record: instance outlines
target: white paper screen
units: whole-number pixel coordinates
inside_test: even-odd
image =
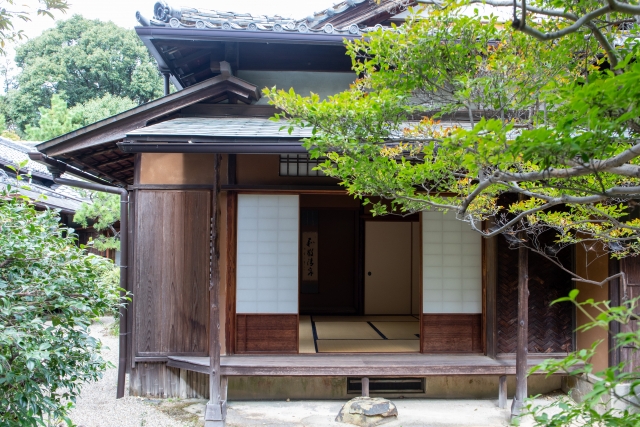
[[[454,213],[448,213],[444,215],[440,212],[422,212],[423,275],[423,313],[482,313],[482,245],[480,235],[470,229],[469,224],[456,219]]]
[[[237,275],[236,313],[298,313],[298,239],[299,207],[298,196],[286,195],[238,195]]]

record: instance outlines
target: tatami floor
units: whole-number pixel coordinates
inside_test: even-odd
[[[419,324],[419,317],[410,315],[388,316],[378,315],[380,316],[300,316],[299,337],[300,337],[299,352],[307,354],[314,353],[416,353],[420,351]]]

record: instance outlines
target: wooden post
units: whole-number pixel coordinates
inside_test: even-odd
[[[616,367],[621,361],[621,351],[620,347],[616,347],[615,338],[614,338],[620,331],[620,322],[610,322],[609,326],[608,343],[609,352],[608,355],[608,359],[609,367]],[[620,306],[621,301],[620,288],[620,279],[617,278],[610,281],[608,287],[608,296],[611,306]],[[620,261],[610,256],[608,264],[608,275],[612,276],[621,272]]]
[[[361,380],[362,396],[365,397],[369,397],[369,378],[362,378]]]
[[[503,375],[499,377],[499,394],[498,405],[500,409],[504,409],[506,408],[507,398],[507,375]]]
[[[179,396],[182,400],[187,398],[187,370],[183,369],[180,369],[179,374],[180,378],[179,383]]]
[[[528,349],[528,298],[529,294],[528,287],[528,249],[523,246],[519,247],[518,269],[519,273],[518,288],[518,304],[516,364],[516,392],[512,403],[511,412],[511,417],[513,418],[519,415],[524,405],[524,400],[527,396],[527,369],[528,365],[527,361]],[[521,238],[526,238],[526,236],[521,236]]]
[[[209,387],[210,396],[205,411],[205,427],[221,427],[225,426],[226,410],[226,401],[222,399],[221,387],[222,383],[220,373],[220,325],[219,296],[220,282],[219,259],[219,235],[218,231],[219,213],[218,199],[220,188],[220,155],[216,155],[214,168],[215,172],[215,180],[212,193],[211,230],[210,265],[210,282],[209,289],[210,307],[209,366],[210,370]]]

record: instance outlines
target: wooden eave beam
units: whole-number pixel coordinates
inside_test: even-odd
[[[186,65],[191,62],[211,55],[209,50],[199,50],[189,55],[178,58],[172,61],[172,65],[175,67]]]
[[[132,163],[133,159],[129,156],[123,156],[123,157],[106,162],[101,162],[97,161],[94,165],[94,167],[110,167],[113,165],[118,164],[121,162],[128,162]]]
[[[88,164],[77,158],[72,156],[68,156],[68,159],[86,169],[90,170],[94,172],[100,176],[104,177],[111,181],[121,183],[119,184],[127,185],[126,182],[100,170],[95,167]]]
[[[94,152],[90,152],[84,153],[85,152],[76,153],[76,156],[92,156],[103,155],[107,153],[116,152],[114,153],[119,153],[117,146],[115,143],[117,141],[114,141],[114,146],[111,148],[99,150]]]

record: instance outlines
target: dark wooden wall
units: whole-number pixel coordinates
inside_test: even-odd
[[[298,353],[298,339],[299,331],[297,314],[237,314],[237,320],[236,324],[237,332],[236,352],[240,354],[245,353]]]
[[[561,297],[567,296],[573,287],[570,275],[540,255],[530,252],[529,257],[529,344],[528,349],[529,353],[564,353],[572,351],[573,333],[573,307],[567,303],[556,304],[551,307],[551,302]],[[497,353],[514,353],[516,349],[517,329],[517,311],[518,251],[510,248],[504,237],[499,235],[497,245],[498,268],[496,294],[497,318]],[[564,267],[572,268],[572,253],[566,249],[559,256]]]
[[[482,344],[481,340],[482,334],[482,314],[423,314],[421,332],[423,337],[422,342],[422,353],[482,353]]]
[[[187,371],[180,372],[180,369],[169,367],[164,363],[138,363],[136,368],[132,372],[129,379],[130,385],[130,395],[135,396],[157,397],[164,398],[181,396],[185,398],[205,399],[209,397],[209,376],[202,373]],[[181,373],[183,377],[181,382]]]
[[[209,255],[211,196],[209,191],[185,190],[181,191],[138,191],[136,195],[135,226],[136,236],[134,246],[136,263],[133,267],[134,281],[133,291],[135,316],[134,347],[136,357],[155,357],[171,354],[183,354],[206,355],[208,350]]]

